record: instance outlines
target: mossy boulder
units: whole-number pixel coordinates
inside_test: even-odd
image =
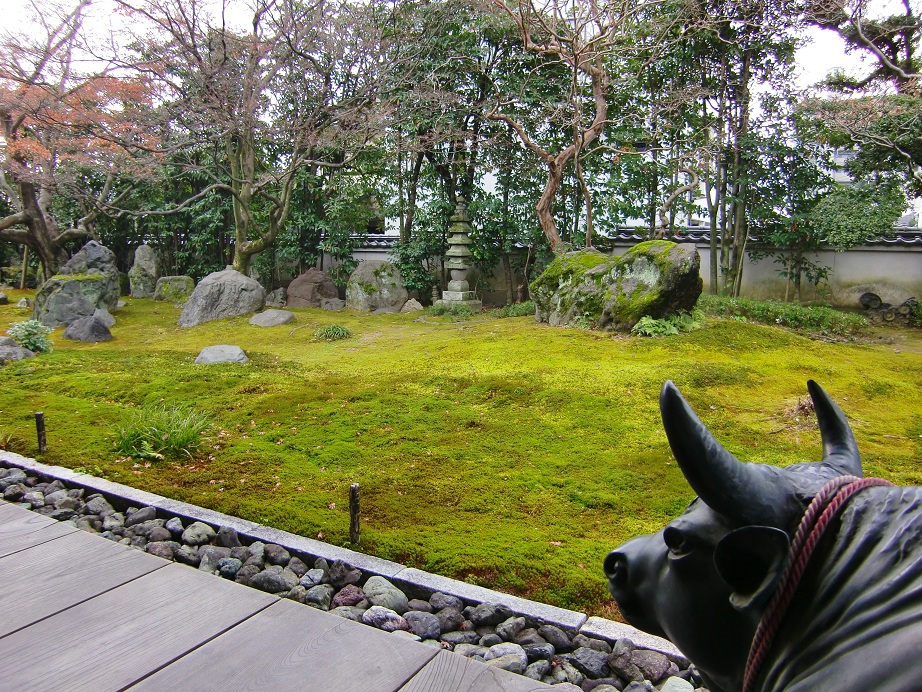
[[[408,293],[399,270],[389,262],[377,260],[370,260],[361,262],[349,278],[346,289],[346,306],[361,312],[384,311],[399,312],[408,299]]]
[[[92,316],[96,309],[113,310],[116,306],[119,296],[119,274],[115,265],[115,256],[112,251],[95,241],[90,241],[63,266],[58,273],[42,285],[36,296],[32,317],[51,327],[66,326],[81,318]]]
[[[191,295],[195,287],[194,280],[188,276],[168,276],[158,278],[154,288],[153,298],[156,300],[162,300],[171,302],[177,305],[185,303]]]
[[[700,260],[694,245],[678,244],[667,241],[649,241],[637,245],[622,256],[612,257],[591,249],[566,254],[555,259],[543,274],[531,284],[531,291],[536,307],[536,320],[556,326],[583,323],[598,329],[613,331],[629,331],[644,315],[660,319],[684,310],[691,311],[701,293]]]

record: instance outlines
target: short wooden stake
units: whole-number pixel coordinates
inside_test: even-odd
[[[353,545],[358,545],[360,542],[360,486],[357,482],[350,485],[350,540]]]
[[[45,426],[44,416],[42,412],[35,412],[35,416],[38,445],[38,451],[41,455],[47,451],[47,446]]]

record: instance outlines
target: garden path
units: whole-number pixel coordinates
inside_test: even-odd
[[[265,690],[403,692],[523,692],[552,689],[546,685],[283,599],[120,545],[0,500],[0,669],[5,690],[58,690]]]

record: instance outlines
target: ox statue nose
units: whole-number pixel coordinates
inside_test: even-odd
[[[612,551],[606,558],[603,565],[604,572],[610,583],[610,588],[625,589],[628,585],[628,559],[626,555],[618,551]]]

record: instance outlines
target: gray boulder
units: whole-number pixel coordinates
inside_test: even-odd
[[[258,282],[231,268],[213,273],[205,277],[196,287],[184,307],[178,322],[180,327],[191,327],[210,321],[252,313],[261,310],[265,304],[265,291]]]
[[[404,306],[408,297],[408,291],[404,286],[402,278],[397,268],[389,262],[377,260],[362,261],[350,277],[346,289],[346,307],[363,312],[372,312],[382,309],[397,312]]]
[[[629,331],[644,315],[658,319],[692,309],[701,293],[700,260],[693,244],[678,244],[667,241],[648,241],[635,246],[622,256],[610,257],[591,249],[570,253],[556,258],[542,275],[531,284],[531,294],[536,306],[536,320],[556,326],[568,325],[587,320],[593,328],[609,331]]]
[[[23,308],[29,308],[33,305],[32,301],[27,298],[22,298],[16,303],[16,307]]]
[[[285,307],[287,295],[287,291],[285,287],[280,287],[268,293],[266,297],[266,306],[274,308],[281,308]]]
[[[255,315],[248,321],[251,325],[263,327],[269,327],[283,325],[292,322],[295,318],[294,313],[286,310],[272,309],[268,309]]]
[[[322,299],[320,307],[324,310],[329,310],[336,311],[344,309],[346,307],[346,303],[344,300],[337,298],[331,298],[329,299]]]
[[[6,293],[2,292],[0,292],[0,305],[5,305],[9,304],[9,299]]]
[[[111,328],[116,322],[115,318],[105,309],[98,308],[93,312],[93,317],[97,319],[104,324],[107,328]]]
[[[424,308],[421,303],[414,299],[409,299],[402,307],[400,310],[400,313],[405,313],[416,312],[424,310]]]
[[[33,308],[33,318],[53,327],[66,326],[81,318],[91,316],[97,308],[111,310],[116,307],[119,295],[119,276],[115,263],[115,255],[109,249],[95,241],[90,241],[62,267],[58,273],[43,284],[36,296]]]
[[[193,279],[187,276],[169,276],[158,278],[155,287],[153,297],[156,300],[168,301],[177,305],[185,303],[192,294],[194,290],[195,286]]]
[[[193,363],[198,364],[237,363],[247,363],[249,360],[241,348],[237,346],[229,345],[217,345],[204,348],[198,355]]]
[[[65,328],[62,336],[66,339],[88,343],[94,343],[111,340],[113,338],[111,332],[104,322],[95,316],[90,316],[78,319]]]
[[[17,345],[0,345],[0,365],[10,361],[16,361],[28,358],[35,357],[36,354],[29,350]]]
[[[291,282],[287,290],[286,307],[321,307],[322,299],[338,299],[338,291],[330,275],[326,272],[312,267]]]
[[[157,285],[159,270],[157,258],[154,249],[147,245],[142,244],[135,249],[133,265],[128,273],[130,285],[130,293],[132,297],[145,298],[152,298]]]

